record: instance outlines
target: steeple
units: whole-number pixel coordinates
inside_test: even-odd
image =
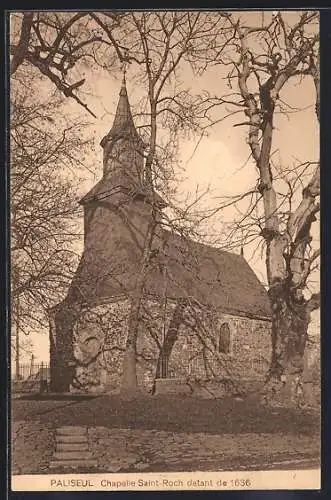
[[[127,92],[125,74],[124,74],[113,124],[110,130],[100,143],[104,151],[103,162],[103,173],[104,177],[111,177],[112,185],[120,185],[125,188],[136,188],[141,184],[144,166],[144,145],[142,140],[138,134],[133,119]]]
[[[100,144],[103,149],[103,177],[99,182],[81,201],[82,205],[95,198],[99,191],[105,193],[115,191],[125,192],[145,200],[149,198],[144,181],[144,144],[136,129],[133,119],[126,86],[125,74],[124,74],[121,87],[113,124],[110,130],[103,138]],[[166,204],[155,192],[154,197],[160,205],[165,206]]]
[[[130,189],[137,189],[141,183],[144,169],[144,145],[142,140],[139,136],[136,128],[134,124],[126,86],[125,76],[124,74],[113,124],[108,134],[102,140],[100,144],[103,149],[103,176],[109,178],[114,187],[115,185]]]
[[[122,84],[119,95],[119,99],[116,112],[112,129],[113,134],[117,132],[122,132],[126,131],[131,133],[137,137],[137,132],[134,124],[131,110],[128,98],[125,74],[123,77]]]
[[[112,138],[130,136],[130,139],[138,143],[140,147],[143,147],[143,141],[139,136],[135,127],[133,119],[130,105],[127,92],[126,83],[126,78],[124,73],[123,77],[116,111],[112,127],[106,136],[102,139],[100,144],[104,149],[108,141]]]

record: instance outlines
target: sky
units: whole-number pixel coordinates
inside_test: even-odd
[[[218,123],[200,142],[196,149],[199,137],[181,140],[179,162],[182,170],[178,171],[179,189],[183,195],[196,192],[197,186],[202,190],[211,187],[203,202],[207,207],[216,207],[220,196],[240,193],[255,185],[257,180],[257,169],[251,161],[247,161],[249,150],[245,136],[246,127],[233,127],[234,121],[230,119]],[[286,100],[294,107],[301,108],[300,112],[291,114],[289,118],[279,115],[276,119],[273,144],[275,155],[282,164],[292,165],[296,160],[317,160],[319,156],[319,135],[314,108],[314,90],[311,82],[306,82],[288,87],[282,96]],[[89,161],[93,165],[94,175],[87,170],[85,178],[81,183],[80,189],[83,196],[102,176],[102,149],[98,144],[111,127],[117,103],[121,83],[120,79],[104,71],[97,75],[87,70],[83,76],[87,79],[89,94],[85,96],[85,100],[98,118],[87,117],[91,124],[88,133],[95,138],[97,146],[91,153]],[[206,90],[219,95],[224,87],[224,70],[219,66],[199,77],[193,77],[190,68],[185,67],[181,75],[183,85],[195,92]],[[48,332],[33,335],[32,340],[36,361],[47,361],[49,349]],[[245,248],[245,257],[261,281],[266,282],[265,263],[260,254],[253,256],[254,246]],[[127,73],[127,86],[130,102],[134,106],[145,91],[132,82],[131,68]],[[221,230],[224,215],[219,215],[211,225],[211,232]],[[67,113],[75,113],[81,111],[73,101],[67,101]],[[315,313],[311,329],[318,331],[319,313]],[[230,219],[234,212],[225,214]],[[316,239],[318,234],[316,229]]]

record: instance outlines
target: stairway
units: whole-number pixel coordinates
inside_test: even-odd
[[[69,426],[63,426],[56,429],[55,440],[55,452],[48,468],[53,471],[60,470],[65,472],[69,472],[81,470],[85,472],[92,472],[97,466],[97,460],[93,459],[89,449],[87,427]]]

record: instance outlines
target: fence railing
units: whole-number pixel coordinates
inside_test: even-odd
[[[30,381],[38,381],[42,380],[49,381],[50,379],[50,367],[48,363],[44,363],[24,364],[19,364],[19,373],[14,372],[12,376],[12,380],[15,381],[20,380],[25,381],[29,380]]]

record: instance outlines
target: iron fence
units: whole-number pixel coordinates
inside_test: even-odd
[[[50,381],[50,368],[49,363],[41,363],[36,363],[32,364],[32,363],[28,364],[28,363],[19,365],[19,373],[14,373],[11,380],[15,381],[19,380],[26,381],[37,381],[41,380]]]

